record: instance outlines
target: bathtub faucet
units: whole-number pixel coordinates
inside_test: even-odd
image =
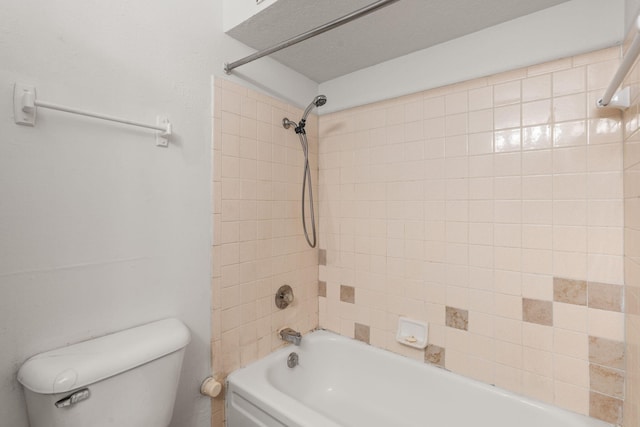
[[[300,345],[300,344],[302,337],[300,333],[292,329],[287,327],[280,330],[279,333],[281,339],[287,342],[292,343],[297,346]]]

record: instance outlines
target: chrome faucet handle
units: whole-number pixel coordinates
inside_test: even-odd
[[[288,285],[283,285],[277,290],[275,297],[275,303],[278,308],[283,309],[290,305],[294,301],[294,297],[292,288]]]

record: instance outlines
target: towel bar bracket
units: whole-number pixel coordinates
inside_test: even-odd
[[[160,131],[156,132],[155,136],[155,140],[156,146],[163,147],[168,147],[169,143],[170,136],[172,135],[172,125],[169,121],[167,117],[161,116],[157,116],[156,120],[156,124],[160,127],[164,127],[166,131]]]
[[[14,98],[13,100],[14,116],[15,123],[26,126],[35,126],[36,120],[36,115],[37,111],[35,105],[35,98],[36,96],[35,87],[23,84],[16,83],[14,87]]]

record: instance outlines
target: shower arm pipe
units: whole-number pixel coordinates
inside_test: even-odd
[[[400,0],[379,0],[369,5],[315,28],[299,35],[293,37],[274,46],[261,50],[236,61],[229,63],[225,63],[224,70],[226,74],[231,74],[232,70],[236,68],[286,48],[340,26],[383,8],[399,1]]]
[[[610,106],[624,110],[630,106],[630,93],[629,88],[625,88],[618,91],[619,87],[635,62],[640,52],[640,15],[635,21],[634,28],[636,32],[630,45],[619,67],[602,97],[596,103],[599,108]]]

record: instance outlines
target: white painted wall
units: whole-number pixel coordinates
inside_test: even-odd
[[[192,330],[192,341],[187,350],[173,423],[174,427],[208,427],[210,423],[210,402],[198,394],[199,383],[210,372],[211,118],[211,74],[222,74],[222,62],[249,54],[250,50],[222,34],[222,0],[153,0],[94,2],[78,0],[0,2],[0,425],[15,427],[28,426],[21,387],[15,379],[17,369],[29,356],[56,347],[169,316],[180,318]],[[144,121],[154,121],[156,113],[166,114],[175,126],[175,137],[169,149],[155,148],[152,132],[41,109],[35,129],[13,124],[11,96],[14,81],[36,84],[40,99]],[[246,75],[304,106],[317,92],[317,85],[267,58],[242,71]]]
[[[640,12],[640,0],[625,0],[625,29],[628,31],[634,23]]]
[[[451,41],[364,69],[320,84],[320,92],[328,96],[329,102],[318,113],[324,114],[352,107],[492,74],[611,46],[620,43],[624,35],[624,0],[573,0],[554,7],[483,30]]]
[[[258,5],[255,0],[224,0],[223,29],[225,32],[229,30],[244,21],[248,19],[262,10],[275,3],[278,0],[262,0]]]

